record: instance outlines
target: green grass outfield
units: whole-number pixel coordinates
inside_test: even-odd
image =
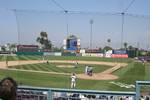
[[[11,68],[16,69],[29,70],[42,71],[51,72],[66,73],[75,73],[79,74],[84,73],[86,65],[83,65],[79,64],[75,67],[77,68],[73,67],[75,65],[71,64],[63,64],[65,63],[61,64],[57,64],[57,63],[52,64],[42,63],[38,63],[40,64],[35,64],[21,65],[10,67]],[[99,65],[89,65],[87,66],[92,66],[94,73],[98,73],[103,71],[107,69],[112,67],[113,66]],[[56,67],[60,65],[61,65],[65,66],[64,65],[68,66],[68,65],[72,67],[64,67],[66,68],[62,67]]]
[[[128,89],[123,87],[120,87],[109,82],[119,82],[127,84],[135,84],[135,81],[138,80],[146,80],[146,81],[150,80],[150,64],[146,64],[144,67],[141,63],[137,62],[132,61],[134,60],[128,59],[114,59],[108,58],[110,59],[105,58],[87,57],[47,57],[48,59],[71,60],[80,60],[95,61],[99,61],[118,62],[124,62],[128,63],[128,66],[114,72],[114,74],[119,76],[119,79],[115,80],[103,81],[105,80],[92,80],[78,79],[77,82],[77,89],[84,89],[97,90],[101,90],[128,91],[133,91],[136,89],[132,88]],[[16,79],[19,84],[27,85],[32,86],[48,87],[57,88],[70,88],[70,76],[64,75],[49,74],[43,73],[30,72],[14,71],[1,69],[0,72],[0,77],[1,79],[7,76],[10,76]],[[52,66],[47,66],[47,64],[34,64],[30,65],[24,65],[19,68],[21,68],[29,70],[41,70],[45,71],[47,70],[41,67],[41,66],[48,67],[46,68],[50,70],[48,71],[56,71],[68,73],[72,72],[73,69],[69,68],[61,68],[55,69],[55,64],[50,65]],[[20,59],[23,60],[35,60],[42,59],[42,56],[41,58],[36,56],[20,56]],[[6,59],[13,60],[17,60],[17,58],[15,57],[0,57],[0,60],[3,61]],[[101,66],[97,66],[94,68],[98,68],[95,70],[98,72],[100,72],[106,69]],[[78,65],[82,67],[81,69],[77,69],[76,71],[77,73],[81,73],[82,68],[84,68],[84,65]],[[17,66],[14,67],[18,68]],[[51,68],[54,67],[54,69]],[[37,68],[34,67],[36,66]]]
[[[114,58],[107,58],[93,57],[87,57],[73,56],[45,56],[44,59],[47,60],[78,60],[93,61],[98,61],[113,62],[123,62],[130,63],[132,60],[128,58],[121,58],[123,59],[117,58],[112,59]],[[6,61],[6,58],[8,61],[23,60],[43,60],[43,56],[0,56],[0,61]]]

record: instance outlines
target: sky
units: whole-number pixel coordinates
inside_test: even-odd
[[[81,48],[88,48],[90,44],[91,35],[91,27],[90,20],[93,19],[92,30],[92,48],[108,46],[107,39],[111,39],[110,45],[114,48],[121,48],[121,39],[123,43],[126,42],[130,45],[141,48],[148,49],[150,50],[150,8],[149,3],[150,5],[150,0],[135,0],[130,7],[129,5],[134,0],[55,0],[55,2],[52,0],[0,0],[0,45],[8,43],[34,44],[37,44],[36,39],[39,35],[41,31],[47,32],[49,38],[55,46],[61,47],[64,39],[69,35],[73,34],[80,38],[81,42]],[[124,20],[123,31],[122,35],[122,17],[120,14],[127,8],[128,8],[125,13]],[[69,11],[67,15],[63,11],[63,10]],[[81,13],[70,13],[76,11]],[[68,30],[67,29],[68,24]]]

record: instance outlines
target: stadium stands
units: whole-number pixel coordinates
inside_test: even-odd
[[[46,94],[43,92],[38,91],[28,90],[21,89],[20,91],[20,88],[17,92],[17,100],[47,100],[47,94]]]

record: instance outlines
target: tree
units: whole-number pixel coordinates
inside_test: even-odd
[[[110,46],[111,39],[109,38],[108,40],[107,38],[108,46]]]
[[[61,52],[61,48],[55,47],[54,46],[53,51],[57,52]]]
[[[10,42],[9,44],[8,42],[6,46],[7,50],[8,51],[12,50],[11,49],[10,45],[11,46]]]
[[[105,46],[103,49],[103,51],[113,50],[112,47],[108,46]]]
[[[124,46],[125,50],[127,50],[127,46],[129,44],[126,42],[125,41]]]
[[[131,45],[129,45],[128,48],[130,50],[134,50],[135,48]]]
[[[38,36],[36,41],[41,44],[42,48],[45,49],[50,49],[51,51],[52,47],[52,44],[50,40],[48,40],[48,34],[46,32],[42,31],[40,34],[40,36],[39,38]]]
[[[1,49],[4,53],[6,51],[6,47],[4,46],[2,46]]]
[[[147,56],[149,56],[150,58],[150,51],[148,51]]]
[[[10,51],[12,52],[16,52],[17,44],[13,43],[15,44],[11,44],[10,47]]]

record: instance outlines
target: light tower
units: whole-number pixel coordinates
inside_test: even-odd
[[[91,29],[90,34],[90,49],[92,49],[92,41],[93,29],[92,31],[93,26],[92,26],[94,21],[93,20],[92,18],[90,21],[91,28],[90,26]]]

